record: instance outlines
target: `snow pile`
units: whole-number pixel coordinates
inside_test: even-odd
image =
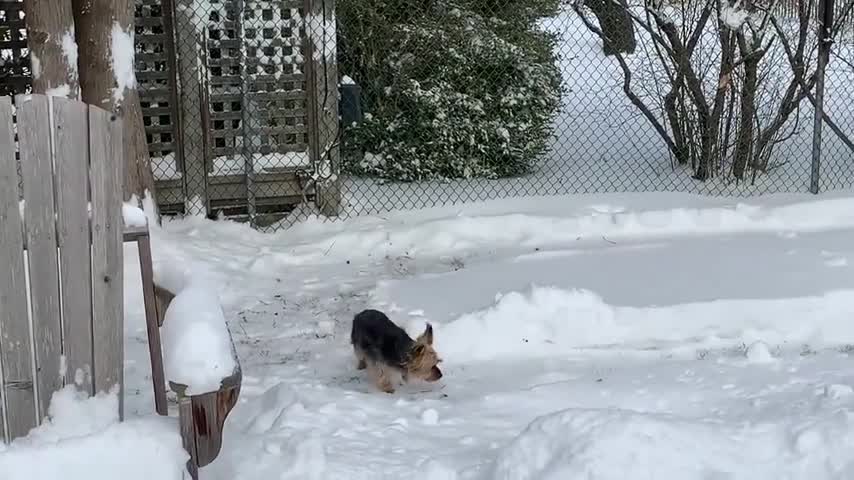
[[[436,347],[448,362],[458,362],[513,357],[536,357],[568,354],[569,349],[614,347],[627,348],[721,348],[753,343],[760,339],[768,344],[807,343],[813,346],[837,345],[854,342],[854,291],[843,290],[810,297],[754,300],[722,300],[658,307],[627,307],[607,305],[599,295],[587,290],[566,290],[561,288],[533,286],[528,291],[499,294],[491,307],[464,315],[447,324],[436,327]],[[755,357],[763,358],[762,352],[754,351]]]
[[[550,480],[580,478],[603,480],[623,480],[630,471],[632,478],[699,480],[716,478],[732,480],[813,479],[818,480],[845,479],[854,477],[854,432],[851,413],[837,412],[801,423],[748,424],[689,419],[667,414],[643,413],[623,410],[571,409],[544,416],[535,420],[497,456],[491,478],[498,480]]]
[[[746,9],[741,8],[737,2],[734,6],[725,6],[721,9],[720,20],[732,30],[739,30],[747,20],[750,14]]]
[[[3,480],[59,479],[68,480],[146,480],[154,478],[161,480],[181,480],[188,456],[183,449],[177,426],[174,422],[159,417],[118,422],[118,401],[116,393],[91,397],[68,386],[54,394],[49,409],[50,418],[25,437],[18,439],[5,448],[0,442],[0,470]]]
[[[62,84],[58,86],[53,88],[48,88],[45,92],[46,96],[57,97],[70,97],[71,91],[71,87],[67,84]]]
[[[767,344],[762,341],[757,341],[749,345],[745,353],[748,362],[758,364],[769,363],[773,363],[775,360]]]
[[[132,227],[143,227],[147,225],[147,218],[145,212],[134,204],[136,203],[132,201],[123,203],[122,212],[125,226]]]
[[[231,339],[221,305],[215,288],[205,282],[189,282],[173,299],[167,309],[162,330],[163,339],[165,371],[169,380],[187,386],[186,394],[191,395],[214,391],[220,388],[222,379],[232,374],[237,366],[234,356]]]

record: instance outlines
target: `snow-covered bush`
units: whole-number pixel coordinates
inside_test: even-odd
[[[346,140],[370,153],[361,161],[344,162],[348,172],[406,181],[442,178],[503,177],[526,173],[545,148],[553,115],[559,105],[561,92],[560,79],[553,52],[554,37],[537,29],[535,21],[556,11],[558,2],[550,0],[516,0],[493,5],[493,0],[476,0],[460,3],[389,0],[339,0],[340,70],[361,84],[366,115],[361,125],[347,127]]]

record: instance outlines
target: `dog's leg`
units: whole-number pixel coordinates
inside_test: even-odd
[[[376,362],[367,362],[366,366],[369,374],[372,378],[377,388],[389,394],[394,393],[395,390],[393,386],[387,370],[384,366]]]
[[[386,369],[381,367],[377,385],[384,392],[392,395],[395,391],[393,384],[390,378],[389,373]]]
[[[357,367],[356,365],[357,370],[363,370],[367,368],[367,364],[363,353],[360,349],[354,346],[354,352],[357,362]]]

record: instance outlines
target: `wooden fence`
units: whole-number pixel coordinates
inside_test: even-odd
[[[5,441],[23,435],[45,418],[53,392],[70,383],[91,394],[110,390],[123,384],[123,346],[122,175],[122,133],[120,124],[110,112],[75,101],[38,95],[23,95],[15,98],[22,185],[18,182],[12,103],[8,97],[0,97],[0,272],[0,431]]]

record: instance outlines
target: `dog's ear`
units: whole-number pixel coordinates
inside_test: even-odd
[[[419,343],[415,343],[412,347],[410,353],[410,358],[414,359],[418,359],[424,355],[426,348],[425,344]]]
[[[416,341],[423,344],[428,345],[433,345],[433,328],[431,324],[427,322],[425,331],[418,337]]]

